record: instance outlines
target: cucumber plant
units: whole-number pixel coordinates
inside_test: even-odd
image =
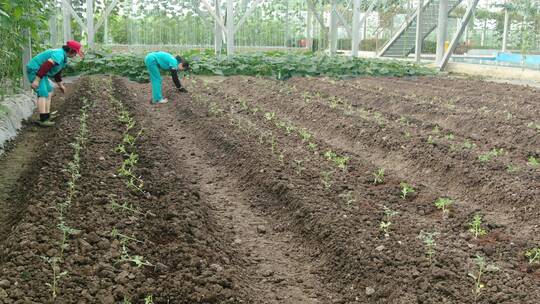
[[[478,214],[476,214],[473,219],[469,224],[469,232],[470,232],[475,236],[473,237],[478,238],[479,236],[483,236],[487,234],[487,229],[486,231],[483,227],[482,229],[482,216]]]

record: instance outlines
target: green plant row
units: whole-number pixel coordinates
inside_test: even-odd
[[[199,75],[213,75],[230,76],[234,75],[263,76],[273,77],[284,80],[294,76],[326,76],[342,78],[361,76],[413,76],[432,75],[436,73],[434,70],[408,62],[358,58],[352,59],[345,57],[333,57],[316,55],[311,53],[296,53],[276,52],[237,54],[229,57],[225,56],[215,55],[209,50],[193,51],[181,54],[191,62],[192,73]],[[136,82],[149,82],[148,74],[144,62],[144,54],[112,54],[105,52],[96,52],[87,55],[85,59],[68,68],[67,74],[114,74],[126,77]]]

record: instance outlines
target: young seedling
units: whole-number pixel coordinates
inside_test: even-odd
[[[120,154],[127,155],[127,151],[124,145],[125,144],[120,144],[115,148],[115,152]]]
[[[434,239],[437,234],[439,233],[435,232],[427,232],[421,231],[418,237],[418,238],[422,240],[425,246],[425,252],[430,264],[432,263],[432,259],[434,254],[435,254],[435,250],[436,244]]]
[[[415,192],[414,188],[407,183],[403,182],[401,184],[400,182],[401,190],[401,197],[402,199],[406,199],[408,195]]]
[[[333,161],[337,167],[344,171],[346,171],[348,162],[349,162],[350,157],[348,156],[338,156],[333,159]]]
[[[271,150],[272,154],[276,153],[277,149],[277,141],[275,136],[273,134],[270,138],[270,140]]]
[[[353,116],[355,113],[355,109],[354,109],[352,104],[351,103],[347,103],[346,102],[344,111],[345,115],[349,116]]]
[[[125,133],[123,137],[122,143],[127,144],[127,145],[132,146],[135,144],[135,137],[129,134],[130,133]]]
[[[285,131],[287,135],[289,135],[297,129],[292,125],[287,124],[285,127]]]
[[[500,148],[500,149],[495,148],[479,156],[479,160],[482,162],[486,162],[490,161],[493,157],[496,157],[504,154],[504,149]]]
[[[117,262],[131,262],[133,263],[139,268],[143,266],[154,266],[149,262],[144,260],[144,257],[136,255],[132,257],[129,253],[125,244],[123,244],[122,247],[122,254],[120,260]]]
[[[471,143],[469,139],[466,139],[462,145],[463,148],[466,149],[470,149],[468,150],[475,148],[477,144]]]
[[[302,160],[294,160],[294,161],[296,165],[296,172],[299,176],[305,169],[305,166],[304,168],[303,163],[304,161]]]
[[[308,144],[308,148],[310,151],[315,153],[317,148],[317,144],[313,143],[314,142],[309,142]]]
[[[403,137],[408,139],[409,138],[411,137],[411,133],[407,130],[406,129],[403,133]]]
[[[429,135],[427,139],[427,143],[431,145],[435,145],[435,141],[433,137],[430,135]]]
[[[330,171],[322,171],[321,174],[322,179],[321,180],[326,189],[329,189],[332,185],[332,172]]]
[[[509,173],[515,173],[520,171],[522,169],[519,166],[511,164],[508,164],[506,170]]]
[[[242,111],[243,109],[244,111],[249,109],[247,102],[247,101],[242,99],[240,103]]]
[[[343,101],[339,98],[336,96],[332,96],[329,98],[330,108],[335,109],[338,105],[343,104]]]
[[[119,210],[122,212],[126,211],[130,212],[134,214],[143,214],[140,210],[132,205],[125,202],[123,204],[119,204],[112,198],[110,199],[111,203],[111,209],[114,211]]]
[[[525,254],[525,255],[529,260],[529,264],[536,264],[540,263],[540,247],[536,247],[526,251]]]
[[[116,228],[113,228],[111,232],[111,237],[115,238],[119,238],[120,242],[123,244],[128,243],[128,241],[132,241],[140,243],[142,243],[143,242],[133,237],[128,236],[120,233],[119,232]]]
[[[455,137],[454,134],[450,133],[445,136],[446,139],[452,141],[450,140],[454,140]]]
[[[485,258],[479,255],[477,255],[475,259],[475,263],[478,268],[476,272],[474,273],[471,272],[467,274],[474,279],[474,287],[473,292],[475,299],[476,303],[482,291],[482,289],[486,286],[482,283],[481,279],[485,269],[486,264],[485,263]]]
[[[530,156],[528,159],[528,160],[527,164],[532,167],[534,168],[538,168],[540,165],[540,161],[536,158],[534,156]]]
[[[61,272],[60,269],[59,263],[61,258],[57,257],[46,257],[42,256],[41,258],[49,264],[52,270],[53,274],[52,282],[48,283],[45,283],[47,287],[49,287],[53,301],[53,303],[58,294],[58,288],[59,282],[61,278],[68,275],[68,272],[66,271]]]
[[[391,219],[393,217],[400,213],[392,210],[383,205],[384,212],[384,215],[382,220],[381,221],[379,226],[380,228],[384,233],[385,237],[389,237],[390,228],[392,224]]]
[[[384,126],[385,124],[385,120],[382,115],[382,114],[378,112],[374,112],[376,113],[373,113],[373,115],[377,124],[380,126]]]
[[[400,118],[398,120],[399,123],[404,126],[409,126],[410,123],[408,119],[404,116],[400,116]]]
[[[453,200],[449,198],[438,198],[434,203],[437,208],[442,210],[444,215],[445,214],[449,212],[449,211],[448,207],[452,205],[453,204]]]
[[[312,98],[309,92],[302,92],[302,96],[304,100],[306,103],[310,103],[311,102],[311,98]]]
[[[265,119],[269,121],[270,121],[274,119],[276,115],[275,112],[266,112],[264,115]]]
[[[356,202],[356,199],[353,191],[348,191],[340,194],[339,197],[341,197],[344,201],[348,208],[350,205]]]
[[[252,114],[255,114],[260,111],[260,108],[259,107],[255,107],[251,109]]]
[[[60,256],[63,256],[64,252],[68,247],[68,239],[70,235],[75,235],[80,233],[81,231],[70,227],[66,225],[64,221],[61,221],[57,226],[57,227],[62,233],[62,238],[60,246],[61,248],[61,252]]]
[[[540,131],[540,123],[531,122],[527,124],[527,128],[528,126],[529,128],[537,130],[539,133]]]
[[[224,112],[224,110],[220,108],[219,107],[215,102],[211,102],[209,105],[209,106],[208,110],[211,115],[218,116],[222,115]]]
[[[145,303],[143,304],[154,304],[153,299],[153,295],[149,295],[144,299]]]
[[[303,129],[298,130],[299,134],[301,137],[303,141],[303,142],[307,142],[307,141],[311,140],[312,136],[312,135],[308,130],[301,128]]]
[[[433,128],[432,133],[437,135],[438,134],[440,133],[440,130],[438,125],[437,125]]]
[[[476,214],[473,219],[470,223],[469,226],[470,226],[469,231],[470,232],[475,235],[473,236],[476,238],[478,238],[480,236],[486,235],[487,233],[487,231],[481,227],[482,223],[482,219],[481,215],[477,214]]]
[[[384,168],[380,168],[373,173],[374,177],[374,179],[373,184],[377,185],[378,184],[383,184],[384,182],[384,178],[385,170]]]

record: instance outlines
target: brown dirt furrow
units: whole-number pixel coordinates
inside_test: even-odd
[[[421,184],[426,185],[431,200],[428,204],[438,197],[448,195],[455,198],[461,198],[458,202],[459,209],[465,213],[460,216],[456,215],[462,222],[467,221],[466,217],[470,215],[474,211],[482,211],[484,214],[489,209],[488,216],[499,225],[503,225],[509,229],[508,233],[516,235],[521,240],[526,242],[531,228],[535,229],[536,225],[532,222],[518,226],[512,225],[516,217],[519,212],[515,212],[515,207],[511,208],[507,208],[507,206],[492,206],[493,199],[479,199],[475,196],[470,196],[470,192],[465,194],[460,190],[448,189],[447,184],[433,184],[433,181],[427,181],[422,178],[420,180],[414,175],[405,173],[410,169],[402,163],[395,163],[381,162],[364,152],[355,155],[355,152],[364,150],[364,146],[351,145],[342,145],[348,140],[336,138],[336,134],[327,134],[323,133],[320,138],[331,138],[326,142],[336,149],[341,149],[353,158],[353,164],[355,159],[364,159],[372,162],[380,167],[387,168],[393,168],[392,172],[396,173],[401,180],[415,181],[416,185]],[[264,91],[260,90],[253,94],[244,89],[240,90],[231,85],[227,85],[222,88],[226,97],[223,101],[228,99],[237,100],[237,105],[247,100],[253,106],[258,108],[263,112],[268,112],[275,111],[278,117],[286,117],[281,115],[283,113],[276,109],[275,105],[272,101],[270,104],[259,103],[259,96],[266,96]],[[531,212],[533,207],[525,207],[528,213],[526,217],[537,217],[537,214]],[[389,159],[401,160],[400,156],[397,152],[393,152]],[[316,120],[308,115],[308,119],[320,125],[321,121],[320,116]],[[304,111],[289,111],[293,113],[303,112],[302,116],[306,115]],[[266,99],[267,100],[280,100],[280,98]],[[322,125],[328,123],[323,120]],[[362,170],[354,165],[353,165],[358,170]],[[534,196],[532,203],[534,205]],[[372,148],[369,152],[373,152]]]
[[[39,174],[39,169],[48,156],[47,148],[54,144],[55,139],[53,130],[45,128],[41,128],[34,124],[34,119],[37,119],[34,114],[25,124],[24,128],[20,131],[20,135],[12,142],[8,143],[7,153],[0,156],[0,211],[0,244],[25,213],[27,197],[30,195],[29,190],[34,185]],[[58,110],[60,116],[69,116],[71,112],[75,111],[75,107],[71,106],[64,106],[64,99],[72,99],[72,94],[74,90],[71,85],[67,85],[68,90],[65,96],[59,95],[55,95],[52,103],[53,111]]]
[[[418,78],[405,79],[393,78],[359,78],[350,82],[373,89],[388,91],[383,88],[391,88],[394,93],[400,93],[407,96],[418,97],[423,97],[429,100],[434,98],[439,102],[443,104],[448,103],[456,106],[460,108],[479,109],[486,108],[493,110],[493,112],[504,114],[504,118],[507,113],[514,114],[523,118],[533,120],[537,118],[540,113],[536,106],[539,99],[538,95],[540,90],[530,87],[496,83],[470,79],[453,79],[438,77],[422,77]]]
[[[123,159],[114,149],[121,141],[125,127],[117,121],[118,114],[110,102],[110,81],[106,78],[82,78],[78,98],[67,102],[76,114],[63,117],[59,125],[54,147],[48,147],[48,158],[41,169],[37,181],[30,190],[27,212],[2,245],[0,303],[116,303],[127,300],[133,303],[143,303],[151,297],[155,303],[245,303],[249,301],[249,295],[239,293],[236,287],[236,275],[230,262],[233,258],[226,235],[219,230],[208,214],[208,206],[201,202],[199,192],[190,188],[191,178],[169,166],[170,147],[161,147],[159,135],[150,131],[139,138],[131,151],[139,154],[135,171],[145,181],[144,194],[128,189],[124,179],[117,174]],[[78,129],[78,108],[83,97],[95,102],[88,112],[89,137],[81,156],[81,175],[76,185],[77,192],[63,219],[63,225],[76,229],[67,235],[67,244],[61,256],[59,244],[63,234],[59,233],[57,204],[65,199],[68,180],[64,168],[73,155],[72,143]],[[53,284],[54,273],[58,274],[56,299],[52,299],[52,289],[45,284]],[[61,257],[54,268],[44,258]],[[112,198],[119,204],[127,203],[130,210],[112,206]],[[137,260],[147,265],[137,265]]]
[[[227,230],[233,236],[232,245],[236,253],[237,262],[241,262],[242,270],[242,283],[238,286],[254,297],[254,303],[330,303],[341,296],[328,289],[325,282],[319,277],[322,262],[312,256],[311,250],[295,239],[295,235],[288,231],[278,229],[273,221],[252,206],[261,193],[249,188],[232,173],[229,167],[215,160],[216,155],[209,155],[203,133],[208,130],[199,129],[200,125],[191,126],[192,120],[197,122],[197,117],[184,117],[185,113],[190,113],[192,109],[186,108],[181,109],[182,116],[177,117],[172,104],[161,107],[146,105],[138,108],[138,113],[146,126],[163,135],[164,144],[177,147],[170,156],[171,165],[182,167],[182,171],[193,178],[194,187],[198,188],[201,194],[201,199],[211,206],[212,215],[223,229]],[[186,99],[179,99],[178,103],[185,103]],[[137,87],[136,92],[142,92]]]
[[[451,133],[456,137],[454,141],[462,141],[468,139],[477,144],[491,148],[503,148],[512,153],[520,155],[524,161],[528,156],[540,153],[540,132],[529,124],[536,123],[534,116],[530,111],[526,112],[531,117],[527,118],[507,114],[508,108],[501,110],[485,107],[469,107],[446,102],[442,99],[429,98],[425,99],[417,97],[414,85],[410,86],[408,91],[399,93],[388,91],[388,87],[394,87],[389,83],[377,83],[374,88],[364,83],[358,84],[348,82],[322,81],[307,81],[298,77],[289,82],[299,90],[317,92],[326,98],[337,95],[332,92],[339,92],[339,97],[349,101],[353,106],[383,113],[391,120],[396,121],[407,119],[415,124],[428,135],[437,125],[445,135]],[[540,94],[536,97],[540,102]]]
[[[272,90],[266,90],[262,86],[251,92],[249,85],[244,85],[236,90],[248,98],[262,103],[268,111],[273,111],[293,121],[301,122],[303,126],[320,133],[318,137],[323,138],[328,138],[331,144],[344,150],[359,153],[379,166],[386,168],[393,168],[409,180],[415,180],[456,197],[462,197],[471,202],[485,203],[485,209],[494,211],[504,209],[520,219],[524,211],[526,217],[538,215],[529,213],[535,204],[539,188],[537,174],[531,171],[532,175],[521,175],[518,180],[499,167],[492,167],[486,171],[485,166],[471,167],[470,162],[479,162],[474,158],[468,159],[459,154],[451,154],[448,150],[440,149],[436,146],[432,148],[426,143],[413,139],[407,142],[403,142],[403,136],[390,131],[384,127],[353,120],[324,105],[320,106],[306,105],[304,101],[288,96],[289,100]],[[496,206],[491,203],[496,197],[505,203]],[[474,185],[478,186],[479,190],[473,194],[467,190]],[[282,100],[277,108],[275,100]],[[267,94],[272,94],[276,97],[266,98]],[[374,154],[374,149],[382,149]],[[234,88],[232,83],[226,87]]]
[[[396,266],[391,261],[402,261],[408,266],[394,276],[387,276],[386,267],[378,264],[375,269],[365,263],[359,263],[359,255],[373,253],[377,243],[386,243],[378,238],[378,229],[369,225],[380,220],[378,216],[373,217],[373,207],[364,210],[363,215],[367,212],[368,219],[364,218],[353,209],[344,216],[351,221],[338,221],[338,214],[343,213],[340,207],[327,205],[326,200],[319,196],[316,204],[312,204],[308,193],[316,194],[322,192],[294,177],[295,173],[291,171],[289,155],[285,156],[285,168],[271,154],[265,157],[258,152],[256,136],[242,140],[237,129],[231,127],[233,109],[228,108],[225,99],[234,97],[216,90],[216,88],[231,88],[218,84],[214,86],[204,85],[206,94],[202,103],[209,108],[196,111],[198,113],[194,119],[189,121],[202,129],[201,138],[206,137],[216,146],[221,147],[213,156],[229,166],[238,174],[248,174],[243,180],[248,186],[265,187],[267,192],[279,194],[280,201],[294,215],[302,210],[305,215],[291,219],[306,238],[314,240],[324,245],[322,250],[333,257],[331,266],[335,273],[329,274],[340,276],[341,280],[347,281],[350,276],[354,282],[352,290],[359,290],[376,282],[377,288],[389,280],[396,279],[408,281],[413,279],[406,271],[410,266],[419,267],[420,262],[413,257],[421,256],[418,247],[405,247],[399,253],[399,258],[384,249],[383,264]],[[380,299],[385,303],[390,299],[403,302],[417,297],[425,300],[424,294],[418,289],[419,294],[406,288],[382,289],[370,302]],[[444,260],[449,262],[452,266],[445,264],[451,271],[461,268],[468,255],[462,256],[455,249],[450,256],[444,254]],[[192,107],[181,102],[178,106],[180,116],[185,117],[194,115]],[[414,244],[415,232],[411,240],[398,231],[399,244]],[[280,211],[280,203],[276,205],[266,203],[260,206],[283,215]],[[467,236],[463,232],[457,237],[463,226],[463,222],[454,227],[458,232],[453,234],[456,240]],[[369,235],[361,235],[365,233],[352,223],[366,223]],[[494,227],[494,235],[504,235],[506,226]],[[496,296],[499,302],[506,302],[504,293]],[[499,250],[482,243],[483,250]],[[408,222],[405,227],[400,227],[410,232],[414,231],[418,232],[420,227],[407,230]],[[350,292],[361,299],[368,300],[362,294]],[[449,291],[450,296],[456,293],[465,294],[467,292]],[[210,143],[205,150],[215,150]],[[459,281],[459,276],[452,276],[451,280]],[[238,105],[242,106],[242,99],[238,97]],[[360,242],[354,242],[353,237],[359,237]],[[466,248],[473,248],[470,244],[462,244]],[[335,198],[339,192],[332,188]],[[503,234],[495,232],[502,227]],[[290,186],[283,189],[282,182]],[[452,248],[460,242],[457,242],[447,248]],[[462,298],[459,302],[467,303]],[[336,244],[347,244],[345,247]],[[238,84],[246,88],[245,84]],[[283,144],[280,139],[278,145]],[[519,277],[523,275],[513,273]],[[400,223],[401,218],[395,221]],[[507,260],[503,257],[500,261]],[[317,216],[305,216],[311,214]],[[343,239],[344,234],[348,237]],[[255,124],[261,126],[260,122]]]

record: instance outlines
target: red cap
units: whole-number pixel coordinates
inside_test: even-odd
[[[81,58],[85,56],[81,50],[81,46],[82,47],[80,43],[76,41],[72,40],[68,40],[70,41],[67,41],[66,46],[73,50],[77,52],[77,53]]]

